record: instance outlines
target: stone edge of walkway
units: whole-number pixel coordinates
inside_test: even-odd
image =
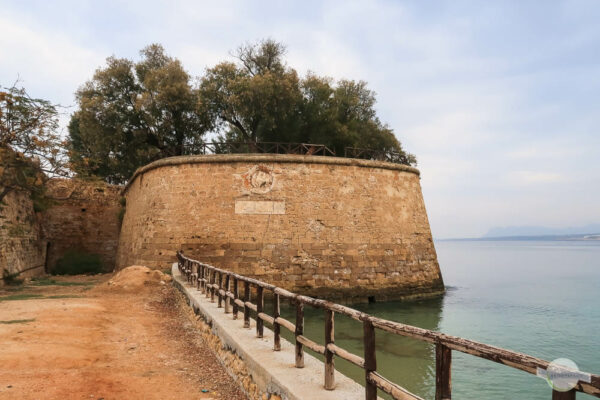
[[[265,326],[264,331],[264,337],[260,339],[256,337],[255,326],[255,321],[251,319],[251,325],[250,329],[243,328],[243,317],[240,312],[237,320],[232,319],[232,314],[225,314],[223,308],[219,308],[194,287],[188,284],[179,271],[175,262],[172,267],[173,284],[187,297],[192,307],[200,313],[211,325],[212,333],[221,339],[224,345],[243,360],[251,374],[254,381],[262,392],[280,395],[283,399],[296,400],[312,400],[316,399],[325,400],[355,400],[364,399],[365,391],[363,386],[336,370],[335,374],[336,386],[334,391],[325,390],[323,386],[324,378],[324,364],[313,356],[305,352],[305,368],[299,369],[294,367],[294,345],[281,337],[281,351],[273,351],[273,332]]]

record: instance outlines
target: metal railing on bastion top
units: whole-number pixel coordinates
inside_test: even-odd
[[[188,150],[188,154],[235,154],[250,153],[283,154],[309,155],[320,156],[336,156],[335,150],[329,148],[325,145],[321,144],[294,143],[274,142],[208,142],[196,145]],[[400,164],[411,165],[410,161],[405,154],[397,152],[350,147],[345,147],[343,157],[382,161],[390,162]]]
[[[182,252],[177,252],[178,266],[181,273],[185,274],[187,281],[203,292],[214,302],[216,295],[219,308],[224,306],[224,313],[233,313],[233,319],[238,319],[238,312],[243,312],[244,328],[250,328],[250,310],[256,313],[256,333],[258,338],[263,338],[264,322],[273,325],[274,341],[273,351],[281,351],[280,327],[284,327],[295,334],[295,366],[301,369],[304,365],[304,346],[315,352],[325,356],[324,389],[333,390],[335,386],[334,370],[334,356],[337,356],[365,370],[365,400],[373,400],[377,399],[377,388],[390,395],[395,399],[412,400],[422,399],[384,377],[377,372],[375,345],[375,330],[379,329],[395,334],[435,344],[436,348],[436,381],[435,400],[451,400],[451,370],[452,350],[457,351],[506,365],[535,375],[540,370],[547,370],[549,362],[538,358],[466,339],[379,318],[342,305],[323,300],[296,294],[270,284],[225,270],[185,257]],[[363,323],[364,358],[351,353],[336,345],[334,339],[334,313],[345,315]],[[323,309],[325,313],[325,345],[321,345],[304,336],[304,304]],[[582,392],[600,398],[600,375],[589,374],[590,382],[578,381],[574,388],[568,392],[552,391],[552,400],[574,400],[577,392]],[[281,297],[290,301],[296,306],[296,319],[295,324],[280,316],[280,303]],[[264,290],[273,292],[273,313],[269,316],[264,309]],[[251,302],[251,287],[256,287],[256,303]],[[239,287],[243,283],[243,295],[240,294]]]
[[[406,154],[393,151],[376,150],[370,149],[350,147],[345,147],[344,157],[349,158],[367,159],[368,160],[384,161],[394,163],[407,165],[411,165],[410,161]]]

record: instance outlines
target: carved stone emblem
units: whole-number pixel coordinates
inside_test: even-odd
[[[259,194],[264,194],[270,192],[272,189],[274,180],[273,175],[271,170],[265,166],[259,165],[254,167],[244,175],[244,184],[251,192]]]
[[[65,200],[71,197],[72,194],[75,189],[75,187],[73,183],[69,181],[65,180],[60,180],[51,180],[48,186],[48,190],[46,194],[48,197],[59,200]]]

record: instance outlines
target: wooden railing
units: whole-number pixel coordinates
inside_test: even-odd
[[[333,390],[335,386],[334,369],[334,356],[339,357],[365,370],[365,400],[376,400],[378,388],[396,399],[409,400],[422,399],[397,384],[390,381],[377,372],[377,366],[375,346],[375,333],[377,329],[431,343],[436,345],[436,381],[435,400],[451,399],[451,373],[452,351],[457,351],[503,364],[536,375],[539,369],[546,370],[550,363],[538,358],[466,339],[379,318],[336,303],[293,293],[270,284],[225,270],[185,257],[181,251],[177,255],[179,269],[186,277],[189,283],[205,293],[207,298],[218,302],[218,307],[224,307],[225,313],[233,312],[233,319],[238,319],[238,313],[243,312],[244,328],[250,328],[250,310],[256,312],[256,336],[262,339],[265,321],[273,326],[274,340],[273,351],[280,351],[280,328],[283,327],[295,334],[295,367],[300,368],[304,367],[304,346],[325,357],[324,389]],[[334,343],[334,313],[340,313],[363,323],[364,357],[350,353]],[[304,305],[323,309],[325,314],[325,344],[321,345],[304,336]],[[567,392],[552,391],[552,400],[574,400],[577,391],[600,397],[600,376],[590,374],[590,382],[579,381],[573,389]],[[296,306],[295,324],[280,316],[280,303],[281,299],[286,299]],[[272,315],[267,314],[264,309],[265,290],[273,294],[273,306]],[[256,289],[256,303],[251,302],[251,287]],[[239,291],[239,287],[243,284],[243,296]]]

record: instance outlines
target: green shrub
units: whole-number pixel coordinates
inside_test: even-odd
[[[126,210],[125,208],[120,208],[118,213],[117,215],[118,221],[119,219],[119,224],[122,224]]]
[[[33,204],[34,212],[43,212],[47,210],[56,204],[56,201],[50,198],[45,196],[45,193],[40,193],[32,192],[31,197]],[[45,192],[45,187],[44,190]]]
[[[3,270],[2,279],[6,285],[13,286],[17,286],[22,284],[23,283],[23,279],[19,279],[17,278],[19,274],[17,273],[12,274],[7,271],[8,270]]]
[[[87,253],[75,250],[68,250],[62,258],[58,260],[57,264],[52,273],[58,275],[94,274],[103,272],[102,262],[99,255]]]
[[[17,294],[6,296],[4,296],[0,297],[0,302],[7,301],[15,301],[32,299],[43,298],[44,296],[40,294],[26,293],[20,293],[22,294]]]
[[[124,197],[120,197],[119,202],[121,208],[120,208],[117,216],[119,221],[119,224],[122,224],[123,220],[126,210],[126,198]]]
[[[41,278],[32,278],[30,283],[34,286],[94,286],[97,282],[96,280],[87,282],[75,282],[61,281],[57,281],[53,279],[43,277]]]

